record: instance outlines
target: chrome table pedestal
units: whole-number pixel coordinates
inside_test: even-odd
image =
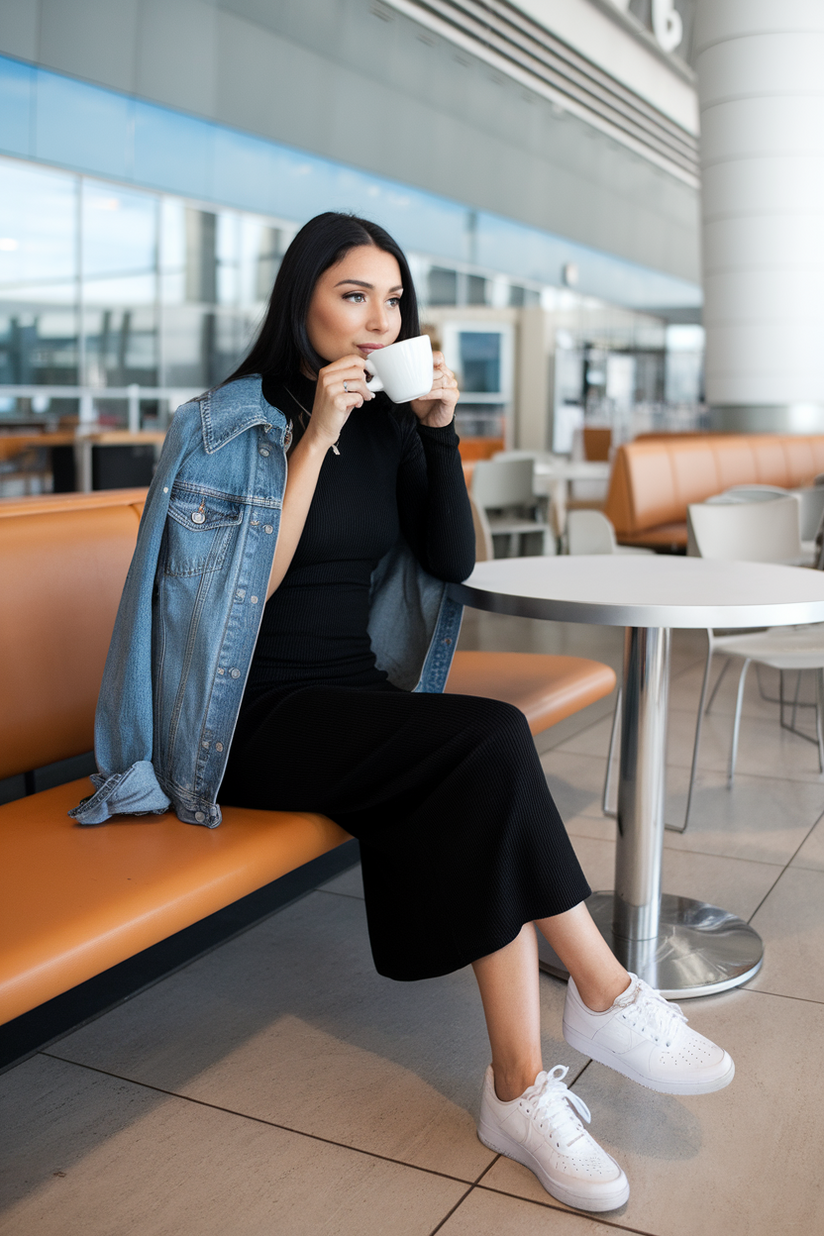
[[[759,935],[741,919],[724,910],[706,903],[663,893],[660,905],[658,935],[651,940],[631,940],[616,936],[613,929],[614,892],[596,892],[587,900],[590,911],[605,940],[627,969],[639,975],[665,995],[675,999],[714,994],[744,983],[759,971],[763,958],[763,946]],[[569,974],[544,938],[538,934],[539,967],[553,976],[566,979]]]
[[[617,821],[615,892],[595,893],[589,901],[599,928],[622,963],[668,995],[679,997],[704,995],[734,987],[756,974],[762,962],[763,941],[746,923],[718,907],[661,892],[670,629],[745,628],[824,622],[824,573],[771,564],[644,555],[503,559],[480,563],[465,584],[450,586],[450,594],[458,602],[499,613],[556,621],[600,624],[625,627],[621,747]],[[567,972],[545,943],[540,941],[541,967],[565,978]]]
[[[721,991],[749,980],[762,965],[763,945],[757,933],[742,920],[719,908],[686,898],[662,894],[660,884],[664,828],[666,737],[668,704],[670,629],[628,627],[625,634],[620,771],[618,795],[615,891],[594,893],[587,902],[597,926],[622,964],[668,996],[693,997]],[[543,970],[566,979],[566,968],[539,934],[539,964]]]

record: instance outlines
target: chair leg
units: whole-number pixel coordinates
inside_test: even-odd
[[[709,700],[706,706],[706,712],[710,711],[717,692],[730,664],[730,658],[727,658],[717,679]],[[708,667],[712,653],[708,653]]]
[[[816,732],[819,756],[819,772],[824,774],[824,719],[821,715],[824,711],[824,669],[819,668],[816,672],[817,693],[816,698]]]
[[[611,771],[619,726],[622,701],[622,688],[618,687],[616,702],[613,717],[602,798],[602,811],[605,816],[612,818],[617,818],[617,809],[610,807],[609,801],[611,786]]]
[[[747,658],[744,662],[739,680],[733,731],[732,745],[728,771],[728,788],[732,787],[734,776],[738,745],[740,726],[740,721],[745,681],[751,658]]]
[[[708,629],[708,649],[697,716],[693,753],[684,819],[682,826],[666,824],[668,830],[681,833],[685,832],[689,822],[695,780],[696,776],[703,719],[705,711],[709,712],[709,705],[704,706],[709,682],[712,658],[712,633]],[[729,663],[729,659],[721,673],[722,678]]]
[[[802,675],[800,669],[797,673],[796,687],[793,702],[793,706],[791,728],[796,729],[800,690]],[[783,671],[781,671],[782,677],[783,680]]]

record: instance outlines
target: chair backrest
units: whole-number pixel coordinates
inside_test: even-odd
[[[720,560],[757,561],[780,563],[798,563],[802,555],[799,531],[798,500],[792,495],[768,501],[723,504],[715,503],[691,504],[688,508],[688,555]]]
[[[772,501],[777,498],[786,497],[792,492],[788,489],[776,486],[754,484],[733,486],[721,493],[708,497],[705,501],[712,504],[726,504],[768,501]]]
[[[498,450],[490,457],[494,461],[523,460],[528,459],[534,462],[539,461],[544,462],[551,461],[557,458],[552,452],[546,450],[518,449],[512,449],[508,450]]]
[[[815,539],[824,516],[824,487],[808,487],[793,491],[794,495],[799,499],[801,508],[800,519],[801,537],[802,541],[811,541]]]
[[[89,495],[58,495],[0,502],[0,642],[4,655],[3,706],[0,710],[0,779],[92,750],[94,711],[114,620],[138,532],[139,509],[146,492],[129,490]]]
[[[584,454],[585,459],[591,461],[609,461],[612,442],[612,429],[607,427],[584,427],[582,434]]]
[[[475,502],[470,493],[469,498],[475,534],[475,556],[476,562],[489,561],[494,558],[494,548],[491,530],[485,511]]]
[[[523,505],[535,506],[533,483],[534,462],[532,458],[521,459],[502,459],[476,462],[472,476],[472,496],[477,504],[484,509]]]
[[[615,552],[616,540],[613,527],[609,519],[600,512],[595,510],[580,509],[567,512],[566,530],[568,550],[570,555],[597,554],[611,554]]]

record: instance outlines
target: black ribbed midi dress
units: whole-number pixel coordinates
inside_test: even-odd
[[[395,688],[376,666],[367,631],[370,576],[401,531],[426,571],[449,582],[465,578],[474,563],[474,535],[454,429],[421,427],[411,410],[380,395],[350,415],[339,440],[339,455],[327,452],[300,542],[285,578],[267,604],[220,796],[222,803],[267,809],[314,811],[328,815],[360,841],[369,935],[377,971],[396,980],[415,980],[451,972],[510,943],[526,922],[568,910],[590,892],[547,786],[525,718],[511,705],[478,697],[412,693]],[[299,425],[300,405],[311,410],[315,385],[300,376],[288,383],[264,380],[264,397]]]

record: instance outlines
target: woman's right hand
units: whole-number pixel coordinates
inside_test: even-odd
[[[374,398],[374,393],[367,387],[364,360],[360,355],[354,354],[339,359],[319,370],[315,397],[310,422],[305,434],[327,448],[336,443],[347,420],[353,409],[362,407],[364,403]]]

